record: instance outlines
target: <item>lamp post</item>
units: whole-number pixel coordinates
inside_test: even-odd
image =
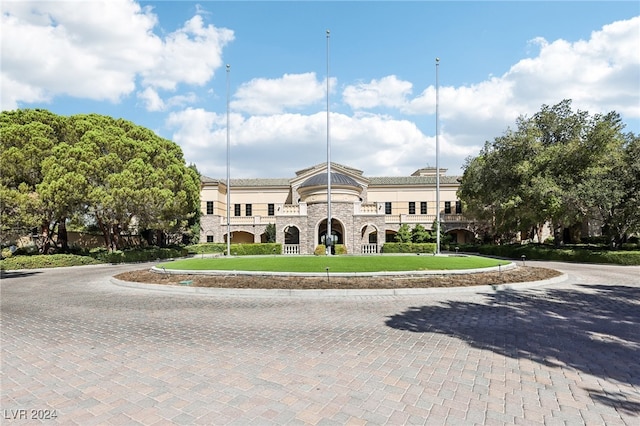
[[[230,242],[231,238],[230,223],[230,156],[230,116],[229,112],[230,100],[229,96],[230,88],[230,65],[227,63],[226,68],[227,97],[226,102],[226,143],[227,147],[226,158],[226,175],[227,195],[226,199],[227,203],[227,210],[226,214],[227,218],[227,256],[230,256]]]
[[[331,234],[332,228],[331,196],[331,163],[330,126],[329,93],[330,89],[329,82],[329,48],[330,32],[327,28],[326,33],[327,42],[326,51],[326,62],[327,70],[326,74],[327,84],[327,99],[326,97],[327,120],[327,177],[327,232],[325,241],[326,245],[326,254],[331,256],[332,252],[331,247],[333,243]]]
[[[441,231],[440,220],[440,179],[439,156],[439,62],[439,58],[436,58],[436,129],[436,230],[437,234],[436,249],[436,254],[440,254],[440,235]]]

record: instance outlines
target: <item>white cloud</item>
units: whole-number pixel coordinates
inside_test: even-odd
[[[184,26],[166,37],[156,63],[154,67],[149,67],[143,71],[143,83],[152,86],[168,90],[175,90],[178,83],[185,83],[195,85],[203,85],[213,76],[214,70],[222,66],[222,48],[234,39],[233,32],[227,29],[219,29],[210,24],[205,27],[201,16],[197,15],[186,22]]]
[[[292,177],[300,168],[326,161],[326,111],[309,115],[297,114],[258,115],[245,117],[235,113],[230,116],[231,165],[233,177]],[[434,155],[435,139],[426,137],[413,122],[375,115],[363,114],[352,116],[331,112],[330,138],[333,151],[332,160],[364,170],[370,175],[406,175],[427,164]],[[226,174],[226,116],[198,109],[187,109],[169,115],[166,125],[174,130],[172,139],[182,146],[187,161],[196,161],[199,168],[205,175],[220,178]]]
[[[172,107],[179,107],[188,104],[194,103],[197,99],[196,93],[190,92],[183,95],[176,95],[169,98],[166,101],[162,99],[154,87],[147,87],[143,90],[138,92],[137,96],[143,103],[146,110],[151,112],[158,111],[164,111]]]
[[[540,49],[533,57],[521,60],[503,75],[465,86],[445,86],[440,88],[440,166],[457,175],[466,157],[477,154],[485,141],[501,135],[521,115],[531,115],[539,111],[542,104],[554,105],[566,98],[574,99],[574,107],[588,110],[591,114],[616,110],[630,117],[638,117],[638,76],[640,71],[638,49],[639,18],[604,26],[587,41],[569,42],[561,40],[550,42],[540,39],[531,41]],[[342,102],[357,110],[352,116],[332,111],[330,121],[332,160],[361,169],[369,176],[392,175],[407,175],[421,167],[435,164],[435,135],[433,117],[435,110],[435,86],[429,86],[416,96],[411,98],[412,83],[390,76],[352,85],[344,89]],[[285,76],[275,80],[257,79],[243,85],[234,96],[231,132],[232,150],[232,177],[290,177],[300,168],[326,161],[326,113],[320,103],[315,113],[283,113],[286,109],[316,104],[326,96],[324,86],[313,73]],[[225,176],[225,129],[224,116],[216,116],[218,121],[201,130],[200,115],[195,116],[193,125],[186,123],[192,112],[184,115],[185,121],[174,136],[202,166],[202,171],[215,177]],[[204,133],[217,149],[199,141]],[[388,115],[394,107],[400,114],[395,117]],[[594,108],[585,108],[591,102]]]
[[[605,25],[600,31],[594,31],[589,40],[581,40],[573,43],[563,40],[558,40],[551,42],[541,39],[534,40],[541,47],[538,56],[520,61],[516,64],[503,76],[503,80],[511,82],[514,88],[514,96],[523,107],[536,110],[542,104],[552,104],[566,98],[573,100],[574,106],[592,113],[614,110],[629,117],[640,118],[640,17]]]
[[[138,92],[137,96],[144,102],[146,110],[149,111],[161,111],[165,109],[165,103],[160,97],[156,90],[151,87],[148,87],[142,91]]]
[[[2,71],[5,81],[15,81],[35,92],[41,92],[41,99],[50,99],[59,94],[91,99],[116,101],[135,90],[135,73],[146,63],[152,63],[155,52],[159,50],[160,40],[150,32],[156,22],[155,18],[149,11],[130,1],[108,2],[44,2],[38,3],[2,2]],[[20,88],[9,83],[8,87],[3,87],[3,109],[14,107],[21,101],[32,101],[30,97],[22,98]],[[132,25],[121,25],[127,21]]]
[[[503,75],[474,84],[462,86],[445,86],[440,88],[440,113],[444,156],[450,160],[476,154],[484,142],[502,134],[509,126],[513,127],[518,116],[535,114],[543,104],[552,105],[566,99],[572,99],[574,108],[587,111],[592,114],[616,111],[633,120],[640,117],[640,16],[632,19],[612,23],[592,33],[590,39],[571,42],[564,40],[548,41],[539,37],[529,42],[540,49],[535,56],[517,62]],[[348,86],[344,91],[345,102],[354,108],[375,111],[380,108],[396,108],[400,113],[415,117],[435,114],[435,86],[429,86],[414,98],[410,97],[410,83],[397,80],[395,76],[388,76],[368,83]],[[397,158],[399,151],[389,154]]]
[[[274,79],[257,78],[241,85],[235,94],[231,106],[233,110],[253,114],[278,114],[290,109],[300,109],[319,102],[326,97],[326,81],[318,81],[314,72],[299,74],[284,74],[282,78]],[[335,78],[331,78],[330,83],[330,88],[335,87]]]
[[[221,65],[221,49],[234,38],[230,30],[204,25],[200,16],[196,15],[179,29],[162,39],[153,33],[158,21],[150,8],[144,8],[132,0],[112,0],[77,2],[2,2],[2,109],[13,109],[24,103],[48,101],[61,94],[79,98],[117,102],[136,90],[136,79],[141,76],[145,87],[141,94],[151,108],[159,108],[159,89],[174,90],[179,83],[202,85],[212,77],[214,70]],[[154,95],[147,87],[155,89],[156,100],[151,99]]]
[[[401,108],[407,103],[407,98],[411,93],[413,84],[411,82],[399,80],[395,75],[390,75],[378,80],[374,79],[369,83],[361,83],[354,85],[350,85],[345,88],[342,94],[344,102],[352,108],[356,109],[383,107],[390,107]]]

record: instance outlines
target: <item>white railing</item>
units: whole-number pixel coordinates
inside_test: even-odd
[[[385,223],[401,223],[401,218],[400,220],[401,215],[385,215]]]
[[[463,214],[446,214],[442,215],[441,220],[444,222],[469,222],[470,220],[462,215]]]
[[[377,208],[377,204],[373,203],[354,203],[354,214],[359,215],[377,215],[378,213]]]
[[[433,215],[420,215],[402,214],[400,219],[402,224],[403,223],[426,223],[430,224],[434,222],[437,216]]]
[[[284,244],[283,247],[283,254],[288,255],[295,255],[300,254],[299,245],[300,244]]]
[[[421,215],[399,214],[393,215],[385,215],[385,223],[391,224],[402,223],[406,223],[413,224],[411,223],[431,224],[435,221],[436,217],[435,215]],[[462,214],[441,214],[440,218],[441,222],[455,222],[464,223],[471,221]]]
[[[378,252],[378,245],[376,244],[365,244],[361,246],[362,254],[377,254]]]
[[[292,215],[296,216],[300,215],[300,206],[298,205],[289,204],[285,204],[283,205],[282,206],[282,211],[278,213],[280,214],[278,215]]]
[[[230,219],[230,225],[257,225],[262,224],[261,216],[231,216]],[[226,225],[226,217],[221,217],[220,219],[221,225]]]

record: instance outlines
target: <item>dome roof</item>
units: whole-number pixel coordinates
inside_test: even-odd
[[[349,186],[353,187],[360,188],[360,185],[352,178],[343,174],[335,172],[331,172],[331,184],[334,185],[345,186]],[[308,187],[321,186],[327,186],[327,173],[322,173],[313,176],[304,181],[300,186],[300,188]]]

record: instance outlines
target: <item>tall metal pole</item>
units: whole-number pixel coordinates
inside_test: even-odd
[[[229,112],[230,108],[230,66],[228,63],[226,66],[227,77],[226,81],[227,85],[226,116],[226,142],[227,146],[226,161],[226,177],[227,195],[226,199],[227,205],[227,256],[230,256],[230,242],[231,238],[230,221],[230,189],[231,191],[230,182],[230,116]]]
[[[436,58],[436,225],[437,239],[436,254],[440,254],[440,236],[441,232],[440,215],[440,179],[439,156],[439,62],[439,58]]]
[[[327,190],[328,213],[327,220],[327,233],[325,242],[326,244],[326,254],[331,256],[332,252],[331,246],[333,242],[331,239],[332,223],[331,200],[331,160],[330,127],[329,93],[330,89],[329,76],[329,49],[330,31],[326,30],[327,45],[326,52],[327,57],[326,59],[327,71],[326,75],[327,83],[327,100],[326,98],[327,117]]]

